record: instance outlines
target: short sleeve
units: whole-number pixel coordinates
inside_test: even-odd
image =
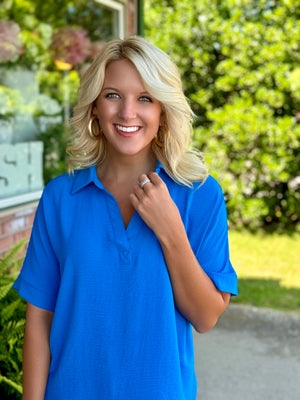
[[[237,280],[237,275],[231,263],[229,253],[228,228],[226,207],[223,193],[221,188],[215,179],[210,176],[204,184],[198,189],[192,209],[193,231],[197,233],[193,235],[193,242],[192,246],[198,261],[200,265],[214,283],[219,290],[230,293],[233,295],[238,295]]]
[[[53,249],[47,226],[47,220],[53,218],[53,205],[50,198],[46,195],[45,190],[38,206],[34,221],[28,248],[21,271],[13,286],[18,292],[21,297],[37,307],[54,312],[60,280],[59,265]]]

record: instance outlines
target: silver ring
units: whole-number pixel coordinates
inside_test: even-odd
[[[144,185],[147,183],[151,183],[150,179],[149,178],[145,178],[142,182],[139,183],[140,186],[143,190]]]

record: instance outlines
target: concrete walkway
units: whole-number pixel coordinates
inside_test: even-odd
[[[270,400],[300,400],[300,315],[296,314],[231,304],[221,318],[216,326],[211,331],[201,335],[194,333],[196,370],[198,382],[198,395],[197,400],[259,400],[263,399]]]

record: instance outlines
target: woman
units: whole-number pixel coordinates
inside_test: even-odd
[[[113,40],[106,45],[82,78],[78,102],[71,122],[75,132],[73,145],[69,147],[71,174],[58,177],[46,186],[38,208],[28,250],[22,271],[14,286],[28,302],[24,348],[24,400],[46,399],[163,400],[190,400],[196,398],[197,388],[195,375],[191,323],[198,332],[205,332],[212,328],[229,303],[231,294],[237,294],[237,278],[229,260],[226,211],[222,192],[216,181],[209,175],[200,154],[189,149],[192,112],[183,94],[177,69],[165,53],[138,36],[124,40]]]

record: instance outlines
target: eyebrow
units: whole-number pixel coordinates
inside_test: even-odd
[[[112,87],[104,87],[103,86],[102,91],[112,90],[113,91],[120,92],[120,90],[116,88]],[[146,91],[142,91],[144,92],[140,92],[139,95],[145,95],[150,96],[150,93]]]
[[[102,90],[105,91],[103,90],[107,90],[120,91],[118,89],[111,87],[103,87]]]

